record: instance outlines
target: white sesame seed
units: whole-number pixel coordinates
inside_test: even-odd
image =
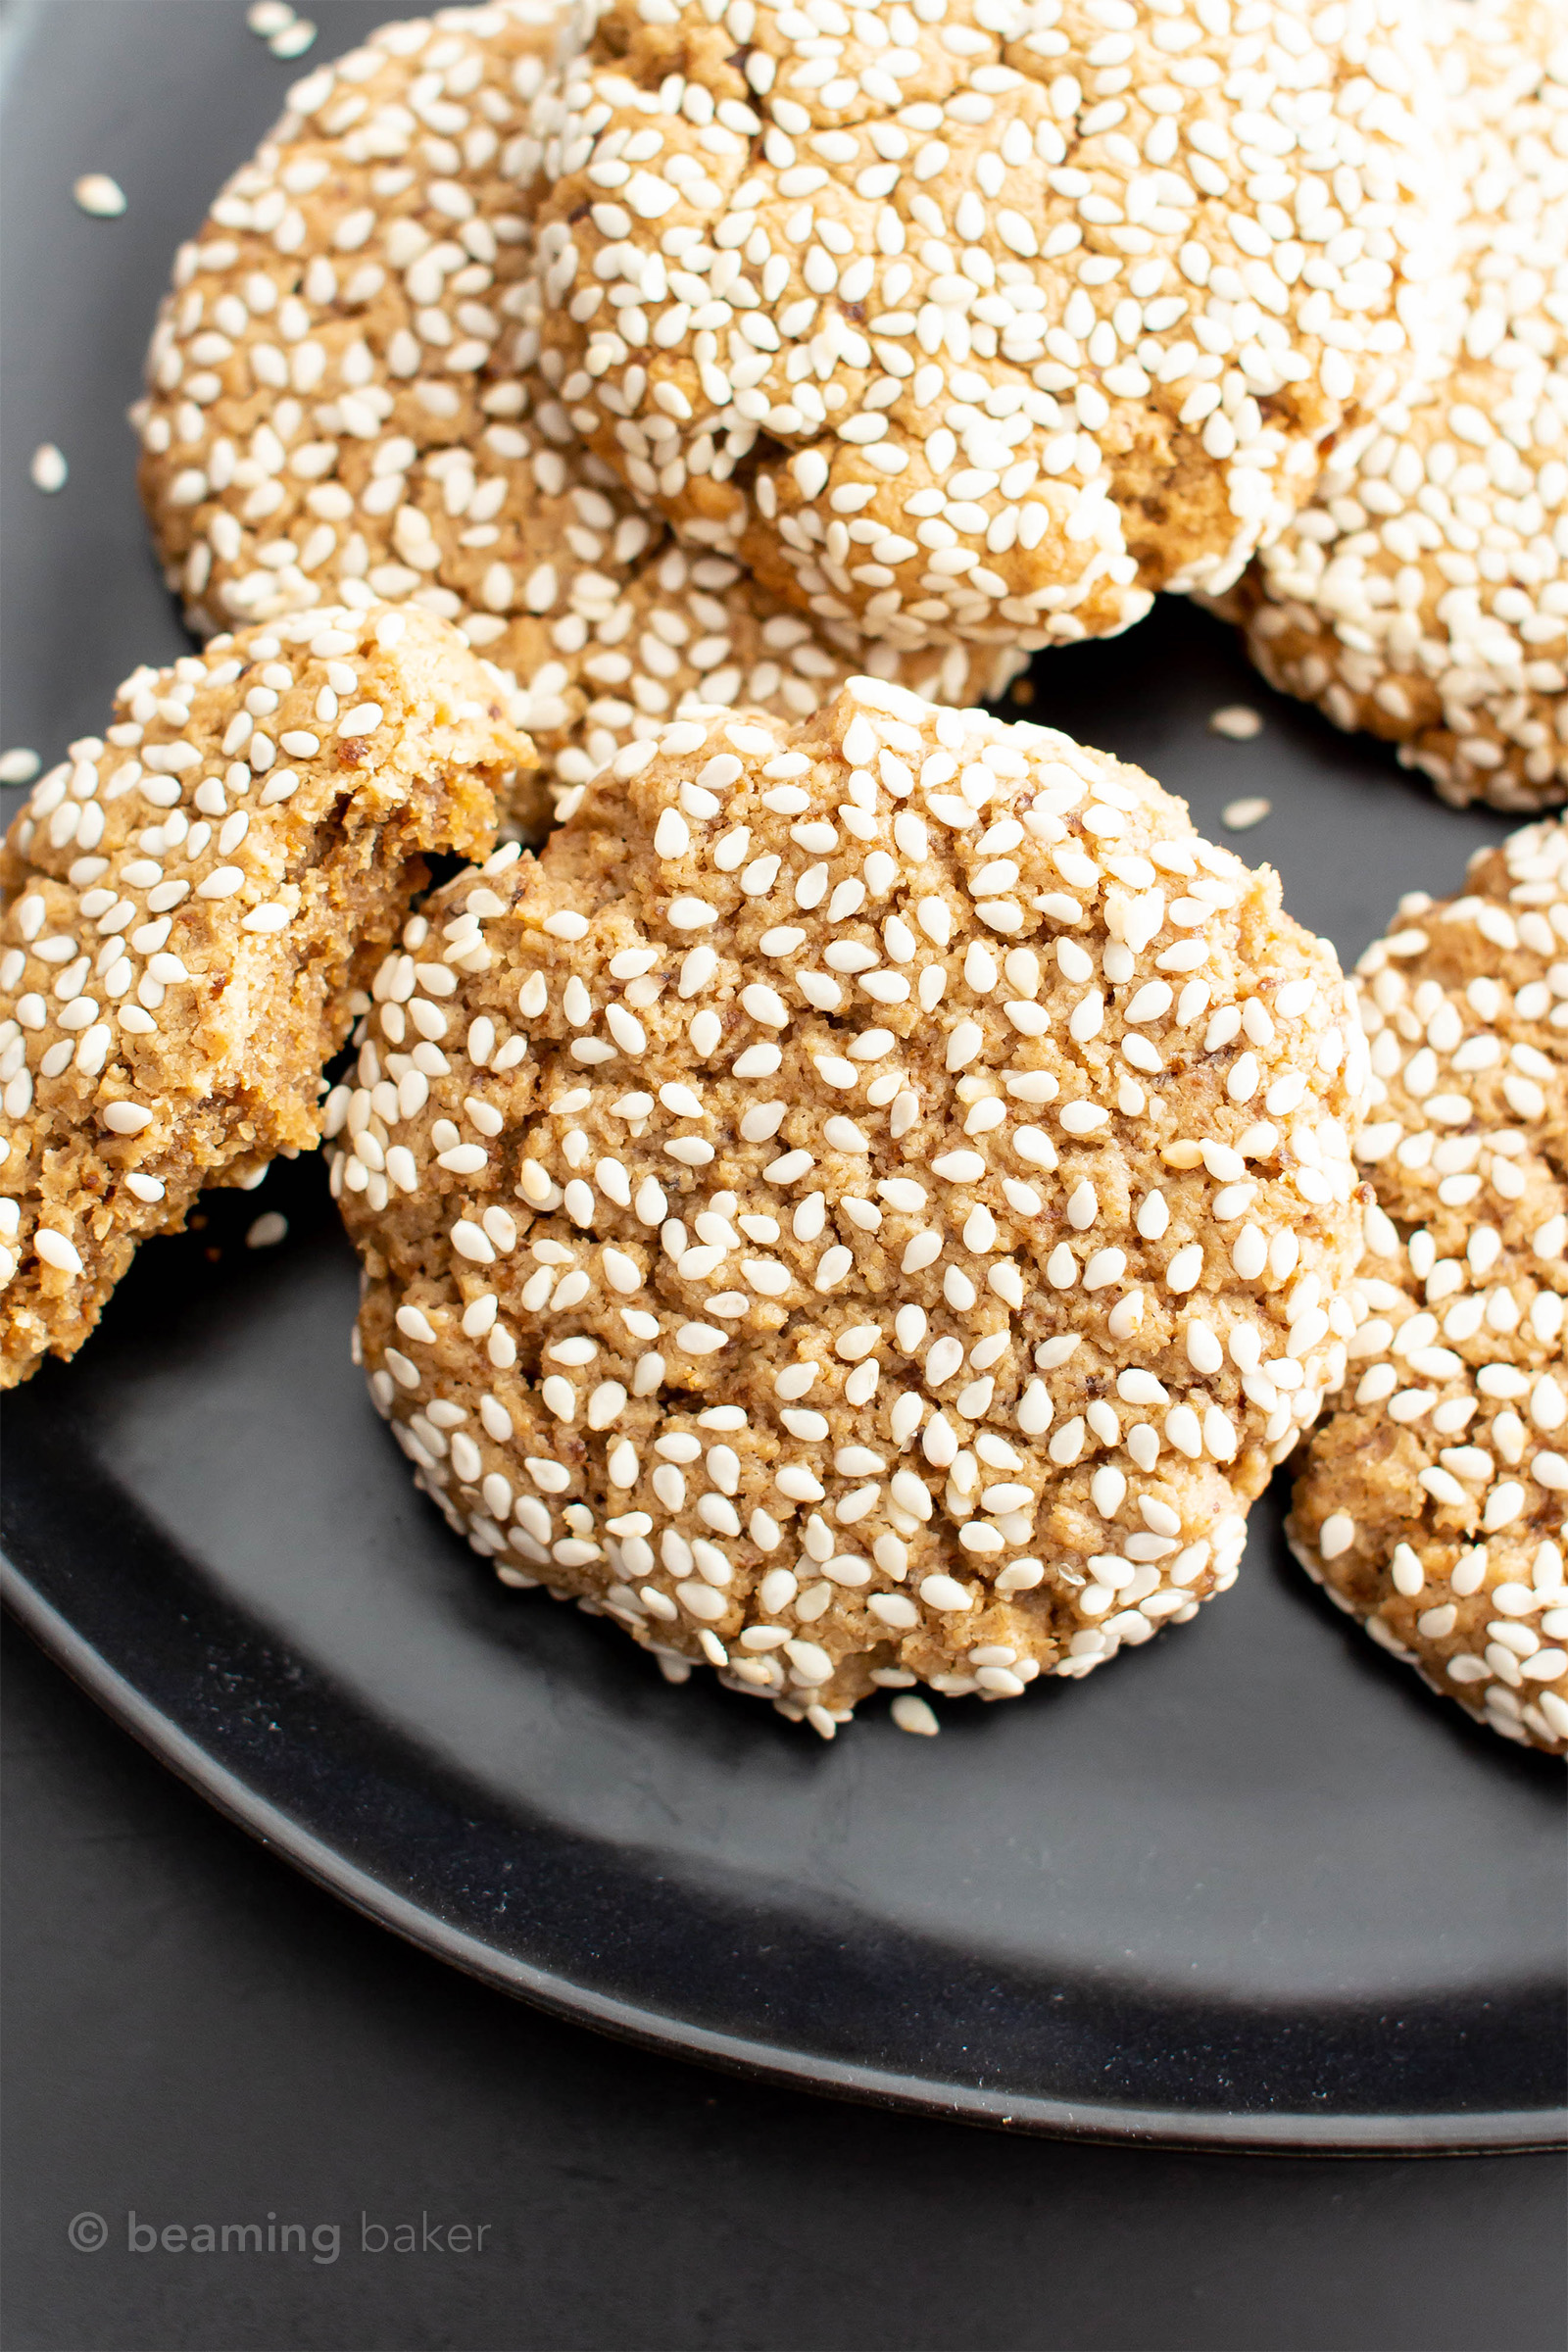
[[[62,452],[53,443],[43,443],[34,451],[29,467],[30,477],[35,487],[46,494],[56,494],[65,487],[69,472],[68,464]]]
[[[912,1693],[902,1693],[893,1699],[890,1709],[891,1719],[901,1731],[922,1737],[937,1737],[941,1727],[934,1712],[926,1701]]]
[[[82,212],[94,218],[105,219],[118,218],[126,211],[126,199],[119,184],[109,175],[99,172],[80,175],[73,184],[73,193],[75,203]]]
[[[1248,830],[1264,820],[1272,811],[1272,803],[1264,797],[1248,797],[1227,803],[1221,812],[1223,824],[1232,831]]]
[[[1240,742],[1253,740],[1261,733],[1263,721],[1259,713],[1249,705],[1225,705],[1211,711],[1208,721],[1209,731],[1230,740]]]

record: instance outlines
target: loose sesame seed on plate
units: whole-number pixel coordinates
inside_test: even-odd
[[[35,487],[46,494],[58,493],[66,484],[69,473],[68,462],[58,447],[51,443],[43,443],[34,451],[29,467],[30,479]]]
[[[1211,712],[1208,721],[1209,731],[1233,741],[1248,741],[1255,739],[1262,731],[1261,715],[1251,707],[1244,705],[1229,705],[1218,708]]]
[[[902,1693],[893,1699],[890,1709],[891,1719],[901,1731],[920,1737],[938,1736],[941,1728],[939,1720],[927,1701],[913,1693]]]
[[[1221,812],[1222,822],[1228,830],[1237,831],[1250,829],[1264,820],[1272,812],[1272,802],[1262,797],[1246,797],[1227,803]]]
[[[16,747],[0,754],[0,784],[18,785],[31,782],[39,772],[41,761],[37,753],[29,748]]]
[[[111,176],[100,172],[80,175],[74,183],[73,192],[75,203],[81,211],[94,218],[111,219],[122,216],[126,209],[126,199],[122,190]]]

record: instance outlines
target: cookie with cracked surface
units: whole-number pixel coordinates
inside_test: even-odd
[[[932,707],[860,678],[802,727],[708,710],[622,754],[538,858],[501,858],[438,892],[377,974],[357,1077],[330,1104],[336,1187],[368,1276],[361,1339],[376,1400],[440,1507],[511,1583],[544,1580],[606,1611],[676,1669],[700,1661],[827,1732],[874,1686],[1015,1696],[1041,1672],[1078,1677],[1233,1580],[1249,1504],[1340,1373],[1360,1215],[1347,1131],[1364,1047],[1333,954],[1281,913],[1277,878],[1208,845],[1152,780],[1053,731]]]
[[[1464,895],[1440,905],[1417,893],[1400,904],[1400,929],[1369,950],[1358,966],[1361,1014],[1370,1039],[1374,1103],[1357,1148],[1378,1196],[1366,1214],[1367,1256],[1350,1292],[1357,1322],[1345,1390],[1306,1446],[1288,1530],[1298,1559],[1380,1644],[1509,1740],[1568,1751],[1568,1596],[1563,1580],[1564,1510],[1568,1494],[1568,1383],[1563,1349],[1568,1226],[1568,832],[1560,820],[1528,828],[1474,860]]]
[[[540,0],[515,1],[379,30],[367,45],[295,86],[286,117],[218,199],[202,231],[182,249],[148,358],[148,394],[138,410],[142,491],[168,578],[199,635],[334,602],[411,601],[447,619],[510,680],[512,720],[532,734],[543,762],[512,815],[525,833],[541,833],[564,800],[626,741],[650,734],[691,700],[757,705],[800,718],[867,663],[947,701],[1001,692],[1024,657],[946,646],[910,659],[783,606],[718,553],[681,550],[575,436],[559,403],[526,363],[538,337],[522,320],[537,178],[525,104],[569,27],[568,12]]]
[[[1318,444],[1379,408],[1409,372],[1412,298],[1445,252],[1435,192],[1431,64],[1403,0],[1316,13],[1301,0],[1174,0],[1154,11],[1120,0],[897,0],[854,11],[726,0],[617,0],[534,108],[552,190],[539,211],[543,359],[579,432],[690,538],[742,551],[760,578],[807,610],[910,645],[932,632],[1034,646],[1118,631],[1146,612],[1156,588],[1222,590],[1310,491]]]
[[[497,682],[444,624],[423,613],[377,610],[298,614],[126,680],[105,737],[81,738],[33,790],[3,852],[7,910],[0,925],[0,1385],[27,1378],[48,1351],[69,1358],[84,1341],[142,1238],[179,1228],[203,1184],[246,1184],[275,1155],[318,1142],[322,1066],[349,1033],[352,1001],[428,877],[425,852],[481,852],[494,838],[496,799],[533,753],[505,718]]]
[[[1538,0],[1479,0],[1452,10],[1443,52],[1465,213],[1460,270],[1445,328],[1445,365],[1416,396],[1403,398],[1334,456],[1300,515],[1246,575],[1235,600],[1252,658],[1273,686],[1314,703],[1341,728],[1362,728],[1398,744],[1401,762],[1425,771],[1445,799],[1527,810],[1568,799],[1568,48],[1561,12]]]

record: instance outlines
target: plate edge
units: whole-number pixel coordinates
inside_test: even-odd
[[[1429,2156],[1548,2152],[1568,2146],[1568,2109],[1468,2115],[1265,2118],[1076,2105],[1036,2097],[1012,2099],[963,2083],[944,2083],[797,2053],[692,2026],[585,1989],[551,1972],[507,1960],[478,1939],[385,1886],[219,1761],[155,1707],[89,1643],[8,1558],[0,1553],[0,1599],[38,1645],[118,1724],[218,1811],[358,1913],[466,1975],[563,2019],[652,2051],[807,2091],[981,2127],[1085,2141],[1225,2154],[1332,2157]]]

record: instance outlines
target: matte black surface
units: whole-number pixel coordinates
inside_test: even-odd
[[[9,1544],[42,1636],[182,1771],[341,1890],[454,1959],[620,2030],[854,2090],[1054,2128],[1273,2146],[1451,2146],[1536,2143],[1560,2127],[1563,1863],[1556,1768],[1475,1730],[1336,1618],[1283,1556],[1274,1498],[1260,1506],[1238,1591],[1100,1677],[1000,1708],[949,1704],[940,1741],[909,1741],[873,1710],[829,1749],[700,1678],[677,1693],[621,1638],[543,1598],[505,1595],[416,1495],[347,1359],[354,1269],[312,1163],[246,1197],[215,1197],[203,1231],[147,1249],[76,1365],[48,1367],[8,1412]],[[12,687],[4,735],[55,756],[65,733],[99,723],[117,674],[180,643],[140,538],[122,412],[172,245],[277,106],[284,78],[224,0],[55,0],[12,15],[7,153],[5,641]],[[1407,887],[1449,888],[1500,819],[1443,810],[1384,754],[1265,694],[1216,622],[1172,606],[1127,638],[1039,664],[1034,712],[1149,765],[1215,831],[1225,802],[1261,790],[1275,808],[1249,845],[1280,864],[1294,910],[1353,956]],[[87,222],[70,205],[69,180],[85,168],[113,171],[131,198],[124,221]],[[1265,710],[1264,736],[1241,748],[1206,734],[1207,712],[1234,698]],[[67,450],[72,484],[52,502],[26,484],[26,455],[45,436]],[[252,1216],[275,1204],[291,1215],[290,1242],[259,1257],[237,1246]],[[323,8],[323,40],[342,46],[378,9]]]

